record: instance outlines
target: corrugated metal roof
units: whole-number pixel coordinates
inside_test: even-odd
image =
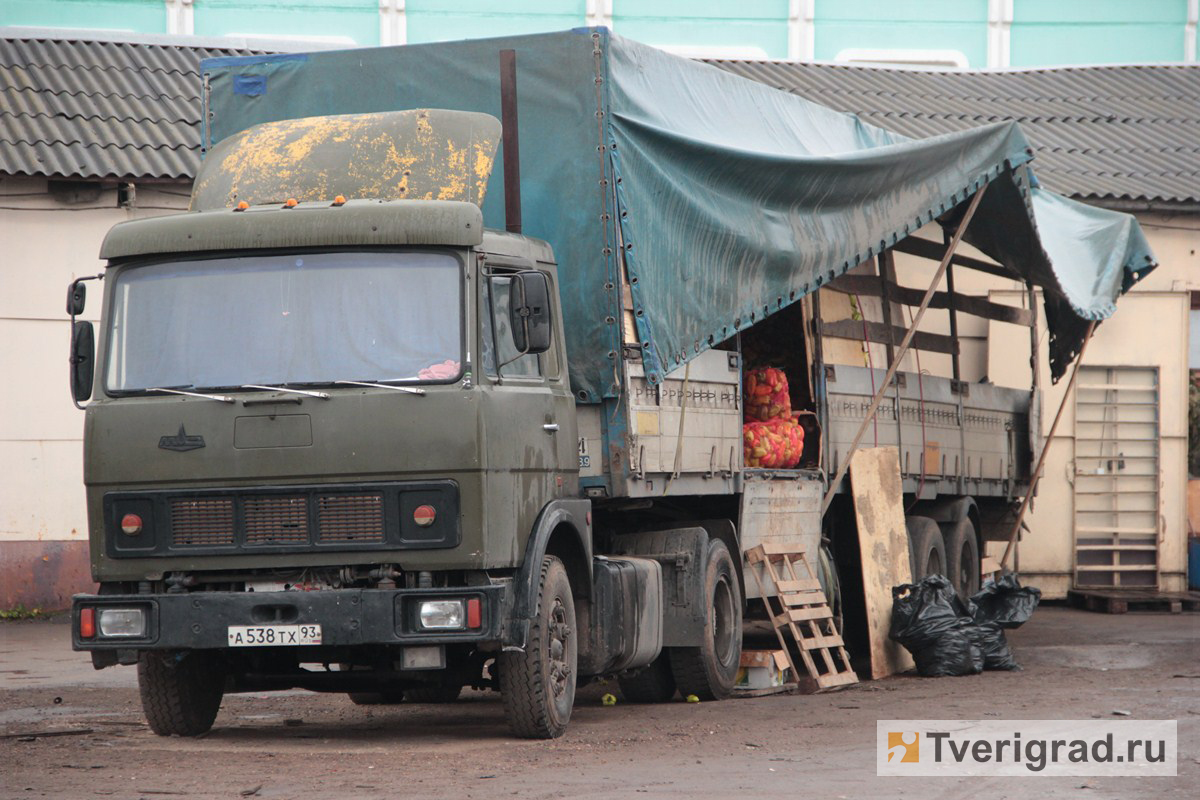
[[[1018,120],[1037,151],[1035,169],[1047,188],[1084,199],[1197,204],[1200,194],[1200,66],[1109,66],[999,72],[936,72],[777,62],[709,61],[716,66],[843,111],[858,113],[865,121],[913,137],[926,137],[1006,119]],[[188,179],[194,176],[200,155],[200,59],[254,53],[245,49],[119,41],[0,37],[0,173],[83,179]]]
[[[192,179],[198,167],[200,154],[200,60],[211,56],[250,55],[252,51],[229,48],[49,38],[0,38],[0,173],[79,179]]]
[[[715,66],[836,109],[858,114],[864,121],[911,137],[927,137],[1004,120],[1018,120],[1035,150],[1034,169],[1044,186],[1057,192],[1094,202],[1128,202],[1167,206],[1200,204],[1200,65],[1127,65],[984,72],[943,72],[855,67],[841,65],[709,60]]]

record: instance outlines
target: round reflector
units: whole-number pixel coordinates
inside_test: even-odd
[[[413,515],[413,520],[418,526],[427,527],[433,524],[436,518],[436,511],[431,505],[421,505],[414,510]]]
[[[140,516],[135,514],[130,513],[123,516],[121,520],[121,528],[124,533],[131,536],[139,534],[143,528],[143,522]]]

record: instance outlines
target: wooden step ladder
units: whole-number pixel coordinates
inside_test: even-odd
[[[748,569],[753,575],[782,649],[786,652],[794,676],[801,677],[792,650],[797,651],[807,671],[820,691],[857,683],[858,678],[852,667],[841,636],[837,631],[827,599],[804,553],[790,550],[785,546],[766,543],[744,551]],[[789,631],[796,647],[789,647],[784,631]],[[803,567],[804,577],[797,570],[797,563]]]

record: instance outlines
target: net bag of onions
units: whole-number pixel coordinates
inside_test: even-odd
[[[767,421],[777,419],[789,420],[792,414],[788,383],[785,373],[779,369],[771,367],[753,369],[747,373],[745,380],[745,417],[747,421]]]
[[[791,417],[784,419],[775,419],[767,421],[750,421],[743,426],[744,449],[744,463],[747,468],[788,469],[795,468],[799,463],[803,449],[804,431]]]

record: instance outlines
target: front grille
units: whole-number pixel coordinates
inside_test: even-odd
[[[385,537],[383,498],[379,493],[358,495],[330,495],[318,497],[317,513],[318,539],[322,542],[383,542]]]
[[[234,514],[234,503],[232,498],[179,498],[170,501],[171,527],[175,546],[207,547],[233,544],[235,535]]]
[[[141,558],[149,556],[254,553],[294,553],[451,548],[459,545],[462,537],[458,485],[452,480],[385,483],[204,488],[185,493],[173,489],[109,493],[104,496],[107,553],[113,558]],[[126,513],[135,513],[147,520],[147,531],[137,538],[121,534],[120,521]],[[420,527],[414,520],[415,510],[425,505],[435,508],[434,524]]]
[[[262,545],[307,543],[309,539],[307,498],[300,496],[259,496],[244,498],[243,503],[245,540],[246,545]]]

